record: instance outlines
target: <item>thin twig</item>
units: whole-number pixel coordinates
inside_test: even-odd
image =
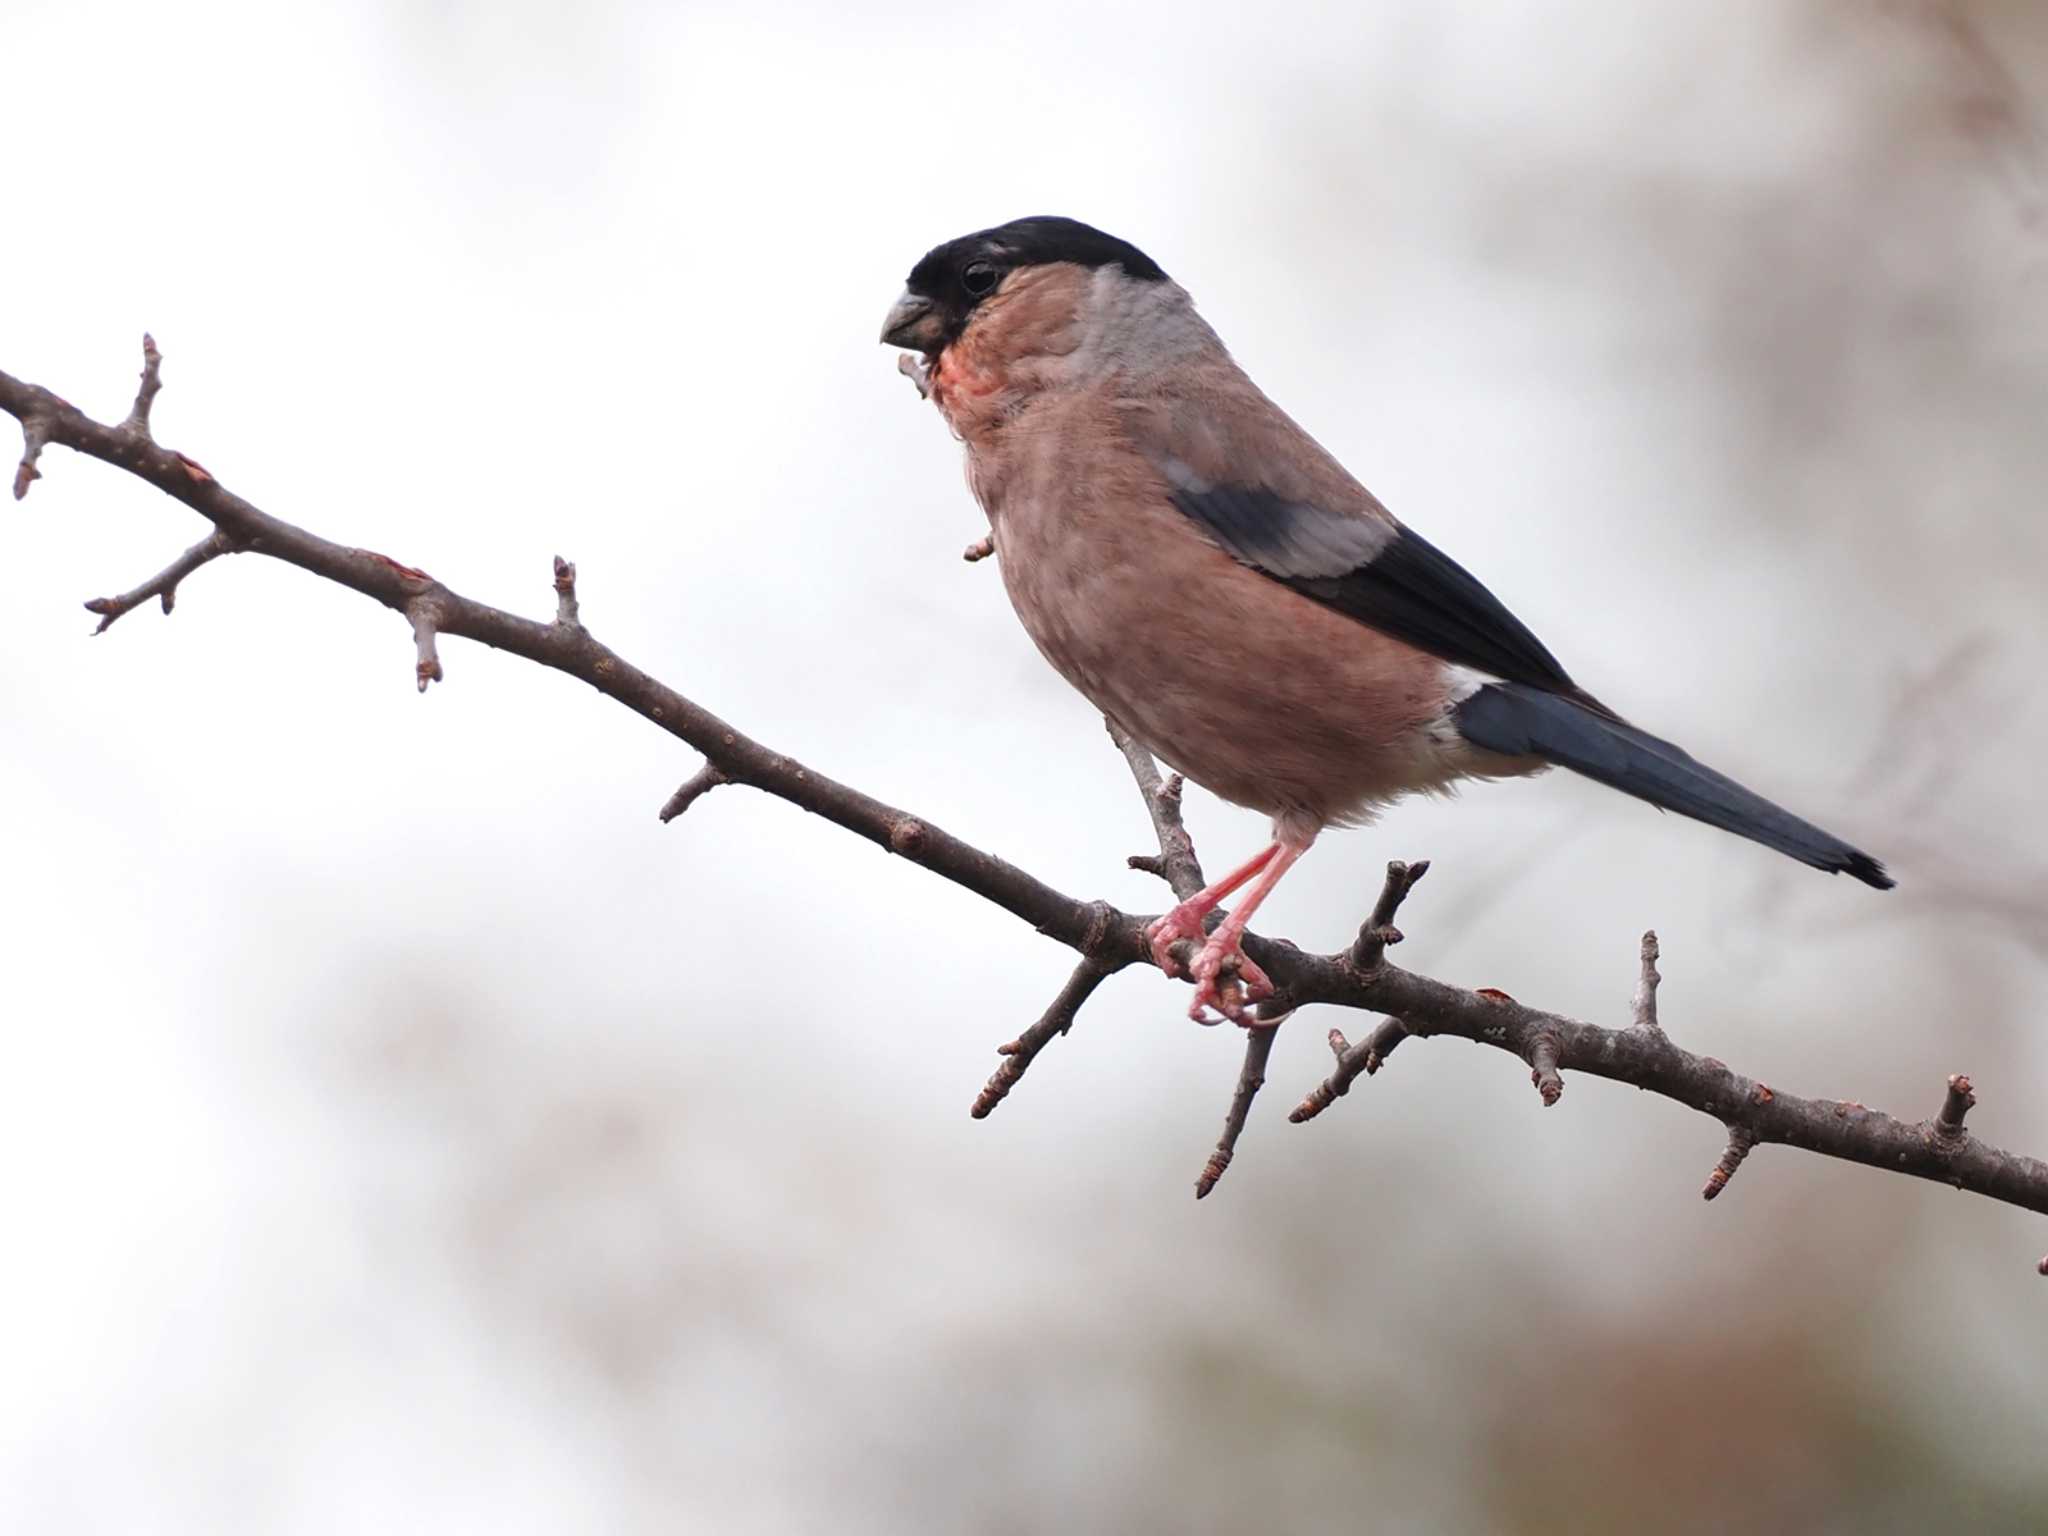
[[[235,547],[220,528],[215,529],[189,548],[162,570],[134,589],[114,597],[88,600],[83,606],[102,618],[93,634],[103,634],[119,618],[152,597],[159,598],[162,612],[167,615],[173,612],[178,585],[201,566],[223,555],[235,552]]]
[[[659,820],[664,824],[670,823],[687,811],[694,802],[708,791],[729,781],[715,764],[707,761],[694,775],[677,789],[664,804],[658,814]]]
[[[1561,1044],[1557,1031],[1540,1028],[1531,1039],[1527,1058],[1531,1068],[1531,1081],[1546,1108],[1556,1105],[1564,1090],[1564,1083],[1559,1071]]]
[[[25,499],[32,482],[42,477],[37,462],[50,437],[50,420],[40,411],[32,408],[25,414],[19,414],[23,435],[23,449],[13,482],[13,496],[18,501]]]
[[[152,336],[145,332],[142,341],[144,361],[137,394],[128,416],[121,425],[121,430],[147,440],[152,438],[150,419],[153,402],[162,387],[160,378],[161,354]]]
[[[1178,773],[1163,781],[1151,753],[1115,720],[1105,716],[1105,728],[1126,761],[1146,807],[1158,846],[1158,854],[1131,856],[1129,866],[1150,872],[1165,880],[1177,898],[1185,901],[1201,890],[1206,883],[1191,838],[1184,825],[1182,810],[1183,781]]]
[[[1951,1138],[1964,1136],[1964,1119],[1968,1111],[1976,1105],[1976,1098],[1971,1080],[1967,1075],[1953,1074],[1947,1080],[1947,1089],[1943,1105],[1936,1122],[1937,1131]]]
[[[1067,1033],[1080,1009],[1110,972],[1109,968],[1093,960],[1083,958],[1037,1022],[1013,1040],[997,1048],[1003,1059],[975,1100],[969,1112],[974,1119],[986,1118],[1017,1084],[1040,1051],[1055,1037]]]
[[[424,695],[431,683],[444,680],[444,671],[438,655],[437,638],[441,617],[439,606],[430,599],[420,599],[407,606],[406,613],[412,626],[416,647],[416,665],[415,674],[418,691]]]
[[[566,628],[581,629],[580,610],[576,586],[577,572],[574,564],[557,555],[553,558],[554,588],[557,594],[557,609],[556,624]]]
[[[1710,1173],[1701,1193],[1704,1200],[1711,1201],[1717,1198],[1757,1144],[1757,1138],[1751,1131],[1739,1126],[1729,1126],[1725,1150],[1714,1168]]]
[[[1333,1027],[1328,1032],[1327,1041],[1336,1059],[1336,1067],[1329,1077],[1312,1089],[1289,1115],[1290,1123],[1304,1123],[1320,1114],[1338,1098],[1347,1095],[1357,1076],[1375,1074],[1401,1041],[1409,1037],[1410,1031],[1400,1018],[1387,1017],[1356,1044],[1348,1041],[1342,1031]]]
[[[1646,930],[1640,942],[1638,983],[1631,999],[1632,1028],[1662,1034],[1657,1011],[1657,990],[1662,978],[1656,966],[1661,953],[1655,930]]]
[[[1195,1185],[1196,1199],[1205,1198],[1215,1187],[1231,1163],[1236,1145],[1254,1100],[1265,1080],[1265,1068],[1278,1032],[1277,1024],[1271,1027],[1251,1027],[1246,1032],[1246,1043],[1242,1066],[1226,1117],[1223,1133]]]
[[[1402,941],[1403,935],[1392,923],[1402,904],[1431,866],[1426,859],[1410,864],[1397,860],[1388,864],[1381,891],[1372,911],[1362,926],[1346,958],[1354,968],[1363,972],[1375,970],[1383,963],[1385,949]]]

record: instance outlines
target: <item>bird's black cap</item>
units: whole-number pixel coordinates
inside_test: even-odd
[[[960,237],[933,248],[911,269],[904,298],[885,325],[883,340],[891,344],[916,347],[933,356],[962,332],[976,307],[1014,270],[1066,262],[1091,269],[1115,265],[1131,278],[1143,282],[1165,282],[1168,275],[1138,247],[1077,220],[1056,216],[1032,216]]]
[[[1132,244],[1079,221],[1061,216],[1032,216],[963,236],[935,247],[918,262],[907,281],[911,291],[940,301],[963,291],[959,281],[967,268],[981,261],[993,265],[998,274],[1023,267],[1066,262],[1089,268],[1118,264],[1130,277],[1143,281],[1165,281],[1167,274],[1148,255]]]

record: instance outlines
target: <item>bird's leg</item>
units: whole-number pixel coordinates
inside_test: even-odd
[[[1170,977],[1178,974],[1170,946],[1181,939],[1190,939],[1199,944],[1205,940],[1204,918],[1227,897],[1264,869],[1282,846],[1276,840],[1239,867],[1180,903],[1148,926],[1147,935],[1155,963]]]
[[[1189,1016],[1199,1022],[1206,1022],[1205,1010],[1212,1005],[1233,1022],[1250,1026],[1259,1022],[1248,1018],[1244,1006],[1274,994],[1271,979],[1241,950],[1242,933],[1254,914],[1290,867],[1306,852],[1311,840],[1282,839],[1262,855],[1263,871],[1242,902],[1231,911],[1207,940],[1191,967],[1196,989]],[[1218,981],[1225,966],[1233,962],[1243,986],[1242,998],[1224,992]]]

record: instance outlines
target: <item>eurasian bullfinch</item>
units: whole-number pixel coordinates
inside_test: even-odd
[[[1196,940],[1194,1017],[1213,1004],[1245,1023],[1244,1004],[1271,994],[1270,981],[1240,949],[1241,932],[1260,904],[1326,826],[1362,823],[1399,795],[1560,767],[1879,889],[1894,884],[1878,861],[1634,726],[1578,686],[1544,645],[1472,575],[1400,521],[1248,379],[1180,286],[1137,247],[1069,218],[1033,216],[946,242],[919,259],[882,329],[883,342],[922,354],[921,383],[965,449],[967,481],[987,516],[1008,595],[1023,626],[1054,669],[1158,756],[1219,796],[1272,816],[1270,845],[1150,926],[1153,956],[1171,974],[1175,940]],[[1205,917],[1247,882],[1249,892],[1205,940]],[[1219,982],[1234,966],[1244,991]]]

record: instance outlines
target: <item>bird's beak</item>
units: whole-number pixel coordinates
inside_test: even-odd
[[[933,301],[905,290],[886,316],[880,339],[885,344],[919,351],[929,357],[940,350],[942,323]]]

